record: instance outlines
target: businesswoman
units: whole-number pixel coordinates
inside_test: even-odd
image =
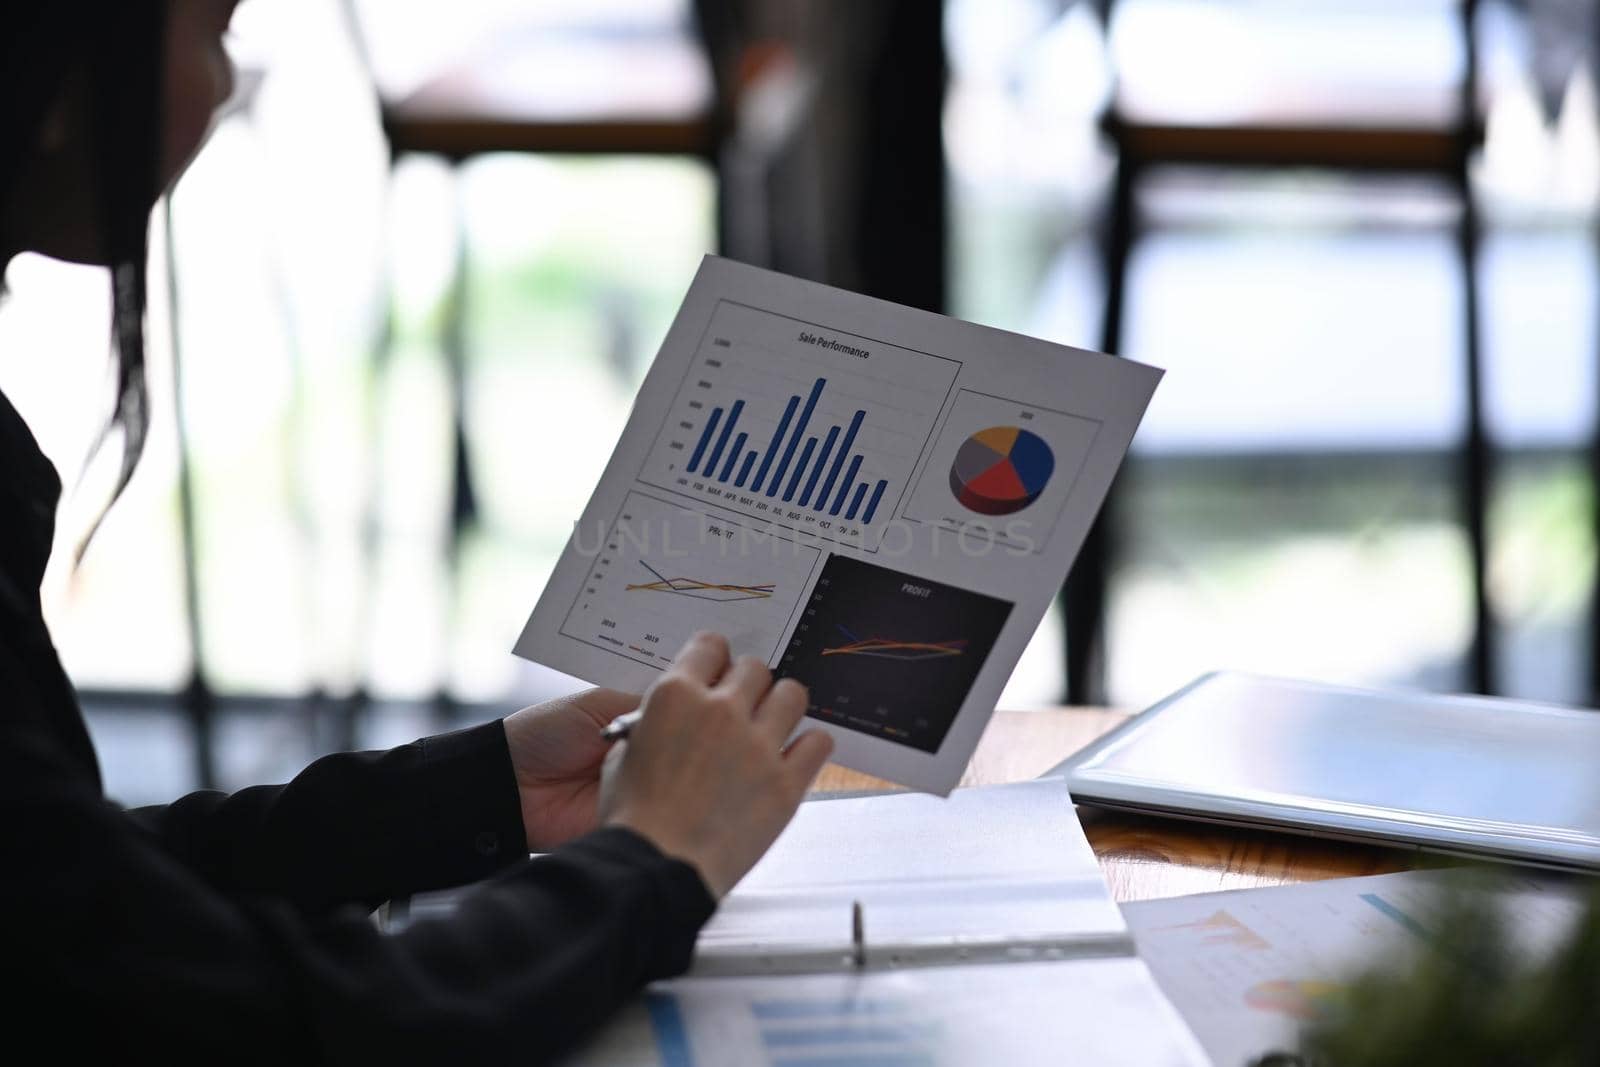
[[[732,661],[721,637],[698,635],[644,698],[646,717],[623,748],[608,755],[596,731],[639,700],[602,689],[522,710],[500,721],[385,752],[328,756],[286,785],[187,796],[165,807],[125,812],[105,798],[86,727],[41,617],[38,591],[61,485],[19,414],[0,399],[0,958],[12,976],[6,1038],[13,1049],[33,1035],[58,1059],[91,1052],[167,1062],[541,1062],[569,1049],[643,983],[684,969],[699,926],[784,827],[832,747],[827,736],[812,731],[783,746],[804,712],[805,690],[751,660]],[[232,79],[221,41],[237,0],[10,0],[0,15],[0,269],[22,250],[109,268],[118,376],[114,418],[125,483],[137,460],[146,420],[142,372],[147,222],[152,205],[199,147]],[[366,913],[389,895],[481,880],[454,918],[380,935]],[[4,353],[5,360],[50,359],[50,352]]]

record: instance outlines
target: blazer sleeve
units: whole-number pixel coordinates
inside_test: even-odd
[[[158,837],[163,847],[220,890],[281,896],[310,911],[356,901],[371,908],[389,897],[475,881],[526,858],[525,832],[503,724],[497,720],[474,728],[428,738],[386,752],[337,754],[319,759],[286,785],[251,787],[232,794],[202,790],[164,806],[135,809],[130,816]]]
[[[43,1029],[53,1050],[100,1056],[161,1047],[186,1062],[326,1062],[439,1063],[542,1062],[570,1048],[643,983],[686,968],[697,932],[715,906],[695,871],[625,829],[603,829],[539,859],[522,858],[468,893],[451,919],[416,922],[397,935],[382,934],[358,907],[309,914],[272,894],[222,891],[65,768],[58,753],[28,737],[0,745],[0,796],[6,800],[0,835],[8,870],[0,882],[0,939],[11,974],[27,977],[14,1001],[16,1030]]]

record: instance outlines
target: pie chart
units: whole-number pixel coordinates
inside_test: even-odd
[[[1033,503],[1044,490],[1054,470],[1055,462],[1052,451],[1043,439],[1028,430],[1013,426],[995,426],[974,433],[963,442],[950,469],[950,487],[958,501],[969,510],[986,515],[1004,515],[1019,511]]]

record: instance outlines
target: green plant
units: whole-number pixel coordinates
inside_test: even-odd
[[[1427,947],[1404,957],[1382,961],[1353,982],[1329,1015],[1304,1033],[1300,1059],[1312,1067],[1600,1067],[1600,886],[1593,888],[1581,917],[1560,945],[1538,956],[1517,947],[1506,913],[1495,906],[1496,895],[1481,883],[1442,894]]]

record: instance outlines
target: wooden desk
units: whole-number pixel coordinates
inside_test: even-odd
[[[1416,852],[1125,814],[1080,805],[1086,834],[1101,864],[1114,897],[1120,902],[1405,870],[1417,865]],[[1095,708],[1057,708],[1026,712],[996,712],[962,780],[962,786],[999,784],[1032,779],[1126,719],[1126,713]],[[880,779],[829,764],[813,787],[815,792],[899,789]]]

